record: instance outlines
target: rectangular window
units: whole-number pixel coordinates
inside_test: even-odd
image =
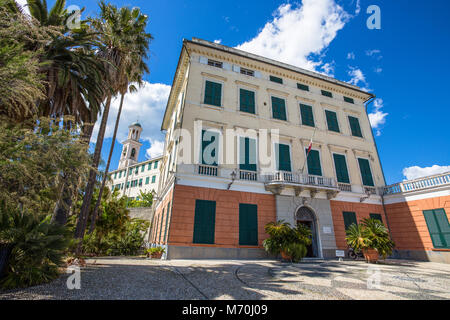
[[[154,169],[157,169],[158,165],[158,161],[155,161],[154,164]]]
[[[348,169],[346,163],[346,159],[344,155],[337,154],[333,154],[337,178],[337,181],[341,183],[350,183],[349,178]]]
[[[432,210],[427,210],[423,212],[430,235],[434,248],[440,249],[438,248],[450,249],[450,225],[446,213],[444,209],[436,209]]]
[[[240,69],[240,73],[248,76],[254,76],[254,71],[252,70],[246,69],[241,67]]]
[[[332,98],[332,93],[328,91],[324,90],[321,90],[321,94],[324,96]]]
[[[214,131],[202,130],[202,139],[201,144],[202,146],[200,158],[202,164],[207,165],[217,166],[218,164],[219,137],[219,133]]]
[[[311,150],[308,156],[307,160],[308,170],[308,174],[312,175],[321,176],[322,176],[322,173],[320,161],[320,156],[319,151],[315,150]],[[307,153],[307,148],[306,151]]]
[[[216,201],[196,200],[195,212],[194,223],[194,228],[193,243],[206,244],[214,244],[215,240],[215,221]]]
[[[297,88],[304,91],[309,91],[309,86],[303,84],[297,83]]]
[[[354,212],[343,212],[343,216],[344,220],[345,230],[347,231],[352,224],[358,225],[357,224],[356,213]]]
[[[362,179],[364,187],[365,186],[374,186],[373,177],[371,171],[369,160],[360,158],[358,158],[359,165]]]
[[[382,216],[381,214],[374,213],[370,213],[370,215],[369,215],[371,219],[375,219],[378,220],[383,223]]]
[[[127,190],[130,186],[130,182],[127,182],[126,186]]]
[[[120,171],[119,174],[119,180],[122,176],[122,171]]]
[[[154,176],[152,176],[152,184],[156,182],[156,175]]]
[[[281,171],[286,171],[290,172],[291,170],[290,150],[290,146],[285,144],[276,144],[275,151],[276,151],[277,169]]]
[[[141,172],[144,172],[145,170],[145,164],[141,166]]]
[[[277,119],[287,121],[286,112],[285,100],[280,98],[275,97],[271,97],[272,105],[272,115],[274,119]]]
[[[150,171],[152,166],[152,162],[150,162],[149,164],[148,162],[148,166],[147,170]]]
[[[362,134],[358,118],[350,116],[348,116],[349,121],[352,134],[352,136],[361,137],[362,137]]]
[[[223,63],[219,61],[211,60],[213,59],[208,59],[208,65],[219,68],[222,68],[223,67]]]
[[[258,246],[258,232],[257,209],[257,205],[251,204],[245,204],[239,203],[239,245],[247,245]]]
[[[149,183],[149,181],[150,177],[146,177],[146,179],[145,184],[148,185]]]
[[[300,107],[302,122],[303,125],[314,127],[315,126],[314,121],[313,111],[312,107],[308,105],[300,104]]]
[[[283,79],[275,76],[270,76],[270,81],[281,84],[283,84]]]
[[[221,96],[222,84],[214,82],[208,81],[206,81],[205,86],[205,92],[204,103],[209,105],[220,106],[221,106]]]
[[[135,167],[135,174],[137,175],[139,172],[139,167]]]
[[[239,161],[240,169],[243,170],[253,171],[257,171],[256,158],[256,140],[245,137],[240,137],[240,141],[239,146],[240,149],[239,154]]]
[[[344,100],[345,102],[354,104],[354,100],[351,98],[344,96]]]
[[[143,179],[141,179],[143,178],[139,179],[139,185],[141,188],[143,180]]]
[[[326,113],[326,117],[328,128],[329,131],[340,132],[338,123],[337,116],[336,112],[335,112],[327,110],[324,112]]]
[[[115,180],[117,177],[117,172],[115,172],[114,177]]]
[[[246,112],[250,113],[255,114],[255,93],[252,91],[247,90],[243,89],[240,89],[240,111]]]

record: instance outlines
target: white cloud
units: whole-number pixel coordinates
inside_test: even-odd
[[[148,150],[147,148],[146,154],[147,158],[153,158],[157,156],[162,155],[164,150],[164,141],[162,141],[150,139],[151,146]]]
[[[354,85],[359,85],[360,81],[361,83],[361,84],[365,85],[367,84],[366,79],[363,73],[360,68],[352,67],[350,65],[349,69],[348,74],[352,78],[347,82]]]
[[[376,135],[379,136],[381,135],[381,128],[386,122],[386,118],[389,114],[387,113],[382,112],[383,104],[383,100],[379,98],[378,98],[374,100],[374,108],[373,112],[368,114],[370,123],[372,127],[372,128],[376,129]]]
[[[30,15],[30,12],[27,4],[27,0],[15,0],[17,4],[18,3],[21,6],[25,13],[28,13],[26,14]]]
[[[430,167],[424,167],[424,168],[417,166],[408,167],[404,169],[403,170],[403,174],[407,180],[410,180],[437,174],[448,172],[450,172],[450,166],[444,166],[434,165]]]
[[[214,40],[214,43],[219,44],[223,41],[220,39],[217,40]]]
[[[351,52],[347,54],[347,59],[350,60],[355,60],[355,56],[354,52]]]
[[[375,67],[374,70],[374,72],[379,74],[384,70],[380,67]]]
[[[349,14],[333,0],[303,0],[302,6],[287,4],[280,5],[274,14],[274,18],[265,25],[254,38],[244,43],[237,46],[236,48],[249,52],[290,64],[313,71],[329,70],[329,68],[319,55],[326,49],[336,36],[338,31],[342,29],[352,16]]]
[[[383,58],[381,54],[381,50],[377,49],[374,49],[370,50],[366,50],[366,55],[373,58],[377,60],[381,60]]]
[[[171,86],[159,83],[151,83],[145,82],[144,86],[134,93],[128,93],[125,97],[118,130],[117,135],[117,139],[120,143],[127,138],[128,130],[128,126],[137,120],[142,126],[143,130],[141,136],[141,140],[146,140],[150,142],[151,146],[151,152],[146,154],[152,154],[162,148],[159,143],[164,140],[164,136],[161,132],[160,129]],[[111,138],[113,134],[116,118],[120,102],[120,96],[112,101],[105,133],[105,138]],[[101,116],[95,124],[91,142],[96,142]]]

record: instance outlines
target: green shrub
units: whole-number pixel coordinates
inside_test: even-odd
[[[293,262],[298,262],[302,260],[306,255],[307,254],[307,250],[306,246],[302,243],[289,243],[284,249],[286,253],[290,256]]]
[[[13,244],[13,248],[8,263],[5,276],[0,282],[0,286],[4,289],[9,289],[37,285],[51,281],[59,276],[59,269],[63,264],[64,255],[69,245],[71,235],[67,228],[51,222],[50,216],[40,215],[35,215],[28,213],[22,213],[18,210],[6,209],[3,204],[0,208],[0,242]]]
[[[156,246],[158,247],[153,247],[146,250],[146,254],[148,255],[157,254],[161,253],[162,255],[165,251],[165,248],[164,248],[160,246]]]

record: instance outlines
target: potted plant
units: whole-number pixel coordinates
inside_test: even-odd
[[[162,255],[165,251],[165,248],[158,246],[146,250],[147,256],[147,257],[151,257],[153,259],[161,259]]]
[[[371,219],[367,218],[362,220],[361,225],[352,224],[347,231],[347,235],[346,240],[349,246],[351,247],[356,251],[361,250],[363,253],[365,258],[368,263],[377,262],[380,254],[384,259],[391,254],[395,244],[391,239],[388,231],[382,222],[376,219]]]
[[[297,262],[304,258],[307,251],[306,246],[311,244],[311,233],[309,229],[300,224],[295,228],[292,228],[289,223],[280,220],[280,221],[268,223],[265,227],[265,231],[270,237],[263,242],[263,245],[266,251],[274,255],[281,254],[282,259],[286,261]]]

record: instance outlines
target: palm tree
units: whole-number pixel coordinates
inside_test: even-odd
[[[94,164],[100,156],[107,120],[105,116],[112,100],[113,93],[122,95],[118,114],[116,120],[115,128],[111,147],[105,174],[103,178],[98,199],[101,199],[108,172],[115,141],[122,108],[125,95],[129,90],[135,90],[135,86],[130,86],[130,82],[137,82],[140,86],[142,82],[142,75],[146,72],[148,72],[148,68],[144,61],[147,56],[147,51],[151,35],[145,32],[147,21],[147,16],[142,14],[138,8],[131,9],[124,7],[119,9],[115,6],[101,1],[100,4],[101,14],[100,19],[95,19],[91,21],[92,26],[101,36],[102,46],[98,54],[101,56],[113,66],[108,68],[109,80],[111,83],[112,89],[107,99],[94,154]],[[96,172],[91,170],[77,225],[75,236],[81,240],[84,236],[89,210],[89,204],[92,198],[96,177]],[[91,219],[91,231],[95,223],[97,213],[100,202],[98,200]]]

